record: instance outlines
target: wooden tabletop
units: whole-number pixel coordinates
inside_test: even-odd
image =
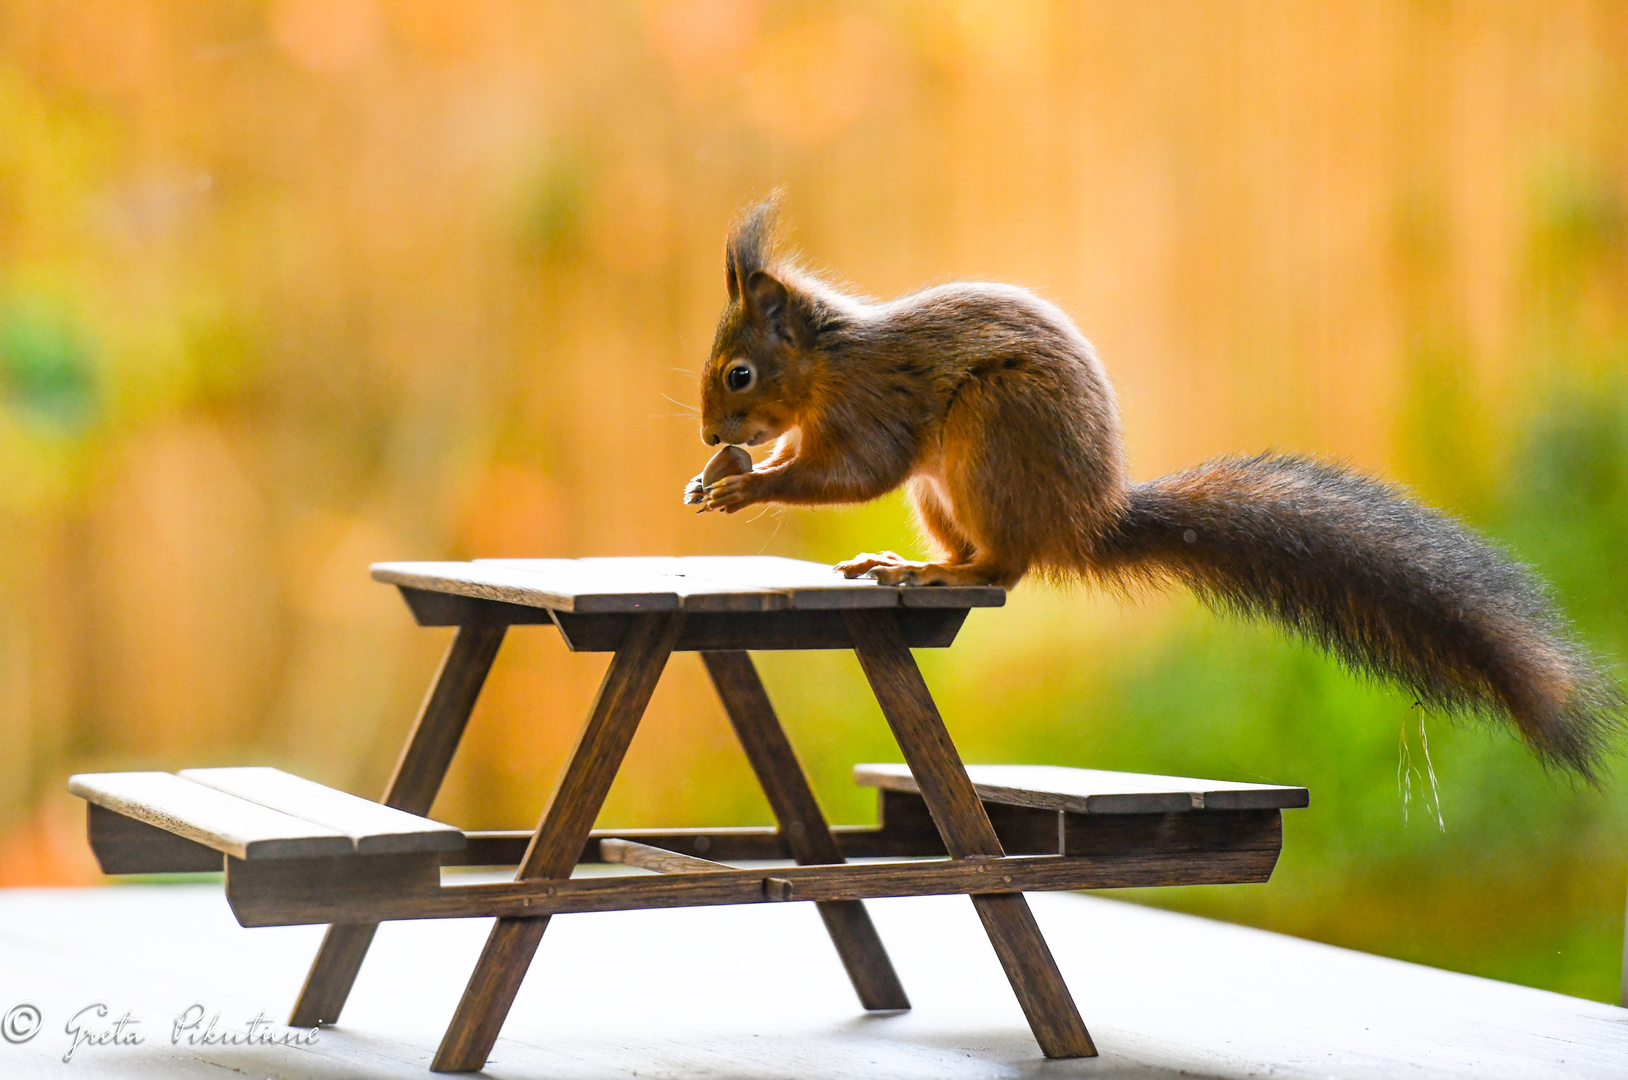
[[[373,579],[403,587],[573,613],[641,613],[680,610],[692,612],[751,612],[886,607],[954,608],[997,607],[1005,603],[1005,590],[998,587],[888,587],[869,579],[847,580],[826,564],[771,556],[693,556],[689,557],[613,557],[570,559],[485,559],[468,562],[387,562],[372,565]]]

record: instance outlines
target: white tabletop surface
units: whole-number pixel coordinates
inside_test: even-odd
[[[868,902],[915,1007],[910,1013],[868,1016],[858,1007],[811,904],[574,915],[554,919],[484,1074],[492,1077],[910,1078],[1125,1077],[1614,1078],[1628,1077],[1628,1010],[1093,897],[1049,893],[1029,898],[1103,1056],[1094,1060],[1047,1062],[1040,1055],[967,899],[958,896]],[[486,920],[388,924],[381,930],[338,1029],[324,1029],[310,1048],[171,1044],[173,1020],[195,1002],[240,1031],[258,1011],[283,1020],[322,933],[317,926],[246,930],[233,923],[218,885],[122,886],[85,890],[0,891],[0,1011],[26,1000],[38,1004],[44,1025],[26,1044],[0,1043],[0,1076],[15,1077],[277,1077],[431,1079],[427,1066],[487,932]],[[139,1018],[140,1045],[82,1046],[65,1065],[70,1014],[99,1002],[109,1005],[104,1027],[127,1011]]]

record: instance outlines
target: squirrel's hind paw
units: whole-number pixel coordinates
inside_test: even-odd
[[[930,570],[935,569],[930,563],[900,561],[899,563],[874,567],[866,575],[883,585],[896,586],[914,586],[941,583],[928,580],[926,576]]]
[[[902,565],[908,562],[891,550],[878,553],[862,553],[849,560],[836,564],[834,570],[851,579],[865,575],[877,567]]]
[[[995,579],[983,569],[972,566],[899,560],[892,563],[875,566],[866,573],[881,584],[895,586],[977,586],[993,584]]]

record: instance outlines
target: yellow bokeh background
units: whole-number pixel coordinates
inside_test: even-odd
[[[1028,285],[1072,314],[1103,355],[1119,391],[1134,472],[1143,479],[1221,452],[1279,447],[1325,454],[1398,478],[1473,520],[1496,498],[1535,388],[1558,376],[1587,383],[1619,371],[1628,310],[1621,237],[1550,268],[1533,236],[1559,200],[1616,206],[1628,193],[1628,7],[1612,2],[1106,3],[412,0],[169,3],[144,0],[0,0],[0,355],[0,694],[0,882],[30,884],[97,882],[64,781],[70,771],[263,762],[370,795],[379,793],[448,634],[419,628],[366,564],[385,559],[769,552],[823,560],[914,541],[896,498],[863,510],[696,516],[678,497],[707,455],[689,409],[723,295],[722,234],[741,206],[783,185],[789,243],[853,289],[883,297],[957,277]],[[1133,662],[1200,616],[1183,600],[1119,603],[1024,586],[1005,611],[976,613],[956,649],[923,660],[969,757],[1012,759],[1045,741],[1007,739],[1005,702]],[[512,632],[436,813],[468,828],[532,825],[605,665],[536,628]],[[603,816],[621,825],[766,822],[768,816],[694,657],[675,659]],[[835,818],[869,813],[843,777],[852,761],[896,756],[849,660],[776,656],[764,666]],[[1251,768],[1293,782],[1267,747]]]

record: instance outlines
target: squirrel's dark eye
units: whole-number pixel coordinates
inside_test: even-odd
[[[730,391],[740,392],[749,389],[755,381],[755,371],[750,365],[743,363],[736,363],[728,368],[724,378],[725,384]]]

